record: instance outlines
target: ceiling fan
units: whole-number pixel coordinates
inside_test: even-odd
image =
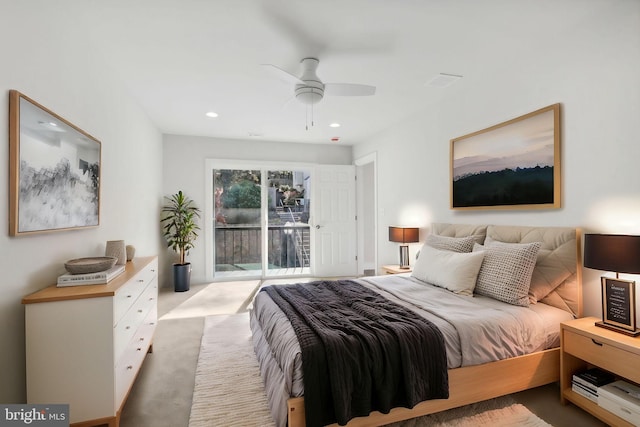
[[[345,83],[325,83],[317,76],[316,71],[320,61],[316,58],[308,57],[301,60],[303,70],[302,75],[298,77],[272,64],[262,64],[263,66],[268,67],[281,79],[289,83],[295,84],[294,91],[295,98],[303,104],[308,105],[316,104],[322,100],[325,94],[333,96],[370,96],[375,94],[376,87],[368,85]]]

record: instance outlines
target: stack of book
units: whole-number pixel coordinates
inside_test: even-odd
[[[623,380],[618,380],[599,388],[598,405],[601,407],[636,426],[640,425],[640,387],[634,384],[629,383]]]
[[[573,375],[572,384],[572,390],[581,395],[596,403],[598,402],[598,388],[614,381],[614,375],[597,368],[592,368],[585,371],[579,372]]]
[[[63,287],[84,285],[105,284],[125,271],[125,265],[116,265],[110,269],[100,272],[81,274],[75,274],[67,273],[58,277],[57,283],[57,287]]]

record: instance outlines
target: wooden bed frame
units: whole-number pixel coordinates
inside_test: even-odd
[[[374,410],[369,416],[353,418],[345,425],[349,427],[373,427],[418,417],[502,396],[559,381],[560,377],[560,348],[555,348],[530,354],[483,364],[452,369],[448,370],[449,380],[449,398],[424,401],[411,408],[393,408],[387,415]],[[288,427],[302,427],[306,426],[304,396],[288,399]],[[581,232],[576,228],[576,248],[577,318],[583,315],[582,292]],[[338,427],[337,423],[330,427]]]
[[[434,413],[525,390],[558,381],[560,364],[559,347],[527,355],[479,365],[459,368],[449,370],[449,383],[450,397],[446,399],[440,399],[421,402],[412,409],[402,408],[393,408],[387,415],[376,411],[367,417],[356,417],[345,425],[352,427],[378,426]],[[305,421],[304,396],[288,399],[288,427],[305,427]]]

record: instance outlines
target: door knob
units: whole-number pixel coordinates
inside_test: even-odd
[[[322,227],[320,225],[316,225],[315,227],[316,229],[320,229]]]

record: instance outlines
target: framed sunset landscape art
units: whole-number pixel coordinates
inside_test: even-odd
[[[450,207],[455,210],[490,209],[540,209],[561,208],[560,141],[560,104],[553,104],[530,113],[476,132],[450,140]]]

